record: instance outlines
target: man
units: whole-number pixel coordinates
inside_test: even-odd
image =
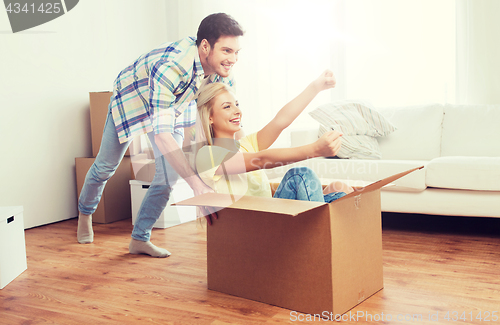
[[[136,136],[147,133],[152,144],[155,155],[156,173],[141,206],[135,223],[128,251],[133,254],[145,254],[155,257],[166,257],[171,254],[165,249],[157,247],[150,242],[151,229],[165,207],[178,174],[186,180],[196,195],[211,191],[193,171],[180,148],[183,138],[183,128],[194,124],[196,117],[196,106],[193,99],[202,82],[212,82],[219,81],[232,85],[234,81],[230,77],[231,68],[237,61],[240,48],[239,39],[244,33],[240,25],[229,15],[222,13],[208,15],[200,24],[196,38],[188,37],[173,43],[165,44],[143,55],[120,73],[115,81],[100,149],[95,161],[88,172],[79,199],[79,215],[77,235],[78,242],[83,244],[93,242],[92,215],[96,209],[107,181],[113,174],[121,161],[130,142]]]

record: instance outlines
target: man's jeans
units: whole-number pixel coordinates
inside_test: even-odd
[[[166,206],[173,187],[179,177],[177,173],[161,153],[154,140],[154,135],[153,132],[147,134],[154,150],[155,160],[155,175],[138,212],[138,216],[135,222],[132,234],[132,238],[142,241],[148,241],[154,224],[158,219]],[[177,131],[172,134],[180,149],[183,141],[183,134]]]
[[[346,193],[342,192],[329,193],[324,195],[321,183],[316,174],[308,167],[294,167],[287,171],[274,195],[274,198],[278,198],[300,200],[308,201],[325,202],[329,203],[346,195]]]
[[[78,209],[82,214],[89,215],[94,213],[101,198],[106,182],[115,172],[123,157],[130,143],[120,144],[112,117],[111,112],[109,110],[105,125],[100,149],[95,161],[89,170],[86,176],[85,182],[82,188],[79,200]],[[152,227],[166,206],[168,200],[173,186],[178,178],[178,174],[174,170],[160,152],[154,141],[154,133],[148,133],[154,151],[156,171],[153,181],[147,192],[145,197],[139,210],[132,234],[132,238],[143,241],[148,241],[150,237]],[[172,134],[177,143],[181,146],[183,139],[182,130]]]

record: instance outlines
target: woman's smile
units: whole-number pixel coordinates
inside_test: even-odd
[[[211,112],[210,121],[214,134],[216,138],[222,137],[227,138],[232,138],[236,132],[240,131],[241,117],[242,115],[238,102],[233,94],[229,92],[224,92],[215,97],[212,110]]]

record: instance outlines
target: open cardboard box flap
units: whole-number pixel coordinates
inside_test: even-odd
[[[292,216],[296,216],[302,213],[319,207],[328,203],[282,199],[248,196],[236,196],[227,194],[209,193],[208,193],[188,199],[173,204],[171,205],[190,206],[208,206],[210,207],[240,209],[254,211],[260,211],[273,213]],[[359,195],[361,193],[367,193],[379,189],[384,186],[416,170],[424,168],[424,166],[420,166],[391,176],[360,188],[356,188],[354,192],[339,199],[331,203],[332,204],[350,197]]]
[[[247,196],[233,196],[228,194],[206,193],[205,194],[175,203],[172,205],[201,206],[207,206],[221,208],[239,209],[253,211],[260,211],[292,216],[296,216],[302,213],[320,207],[326,203],[320,202],[300,201],[294,200]]]
[[[414,171],[419,170],[424,168],[424,166],[420,166],[394,175],[388,177],[370,184],[364,187],[359,188],[355,188],[355,191],[333,202],[346,199],[350,197],[359,195],[361,193],[367,193],[381,188],[408,174]]]

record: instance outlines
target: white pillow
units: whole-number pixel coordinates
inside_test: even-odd
[[[352,159],[381,159],[381,154],[377,140],[373,137],[365,135],[348,135],[344,134],[342,137],[342,144],[341,148],[337,154],[337,158]],[[320,125],[319,136],[332,129]]]
[[[381,114],[372,108],[370,104],[358,101],[339,101],[332,103],[323,105],[309,113],[314,119],[320,123],[320,136],[324,133],[330,130],[334,130],[341,131],[344,135],[342,141],[342,147],[337,155],[339,158],[362,159],[381,159],[381,154],[378,142],[374,137],[384,136],[394,131],[395,127]]]
[[[374,109],[368,103],[359,101],[337,101],[337,102],[326,104],[321,106],[309,113],[312,117],[322,125],[331,129],[335,127],[345,135],[366,135],[374,137],[384,136],[390,134],[396,129],[384,116]]]

